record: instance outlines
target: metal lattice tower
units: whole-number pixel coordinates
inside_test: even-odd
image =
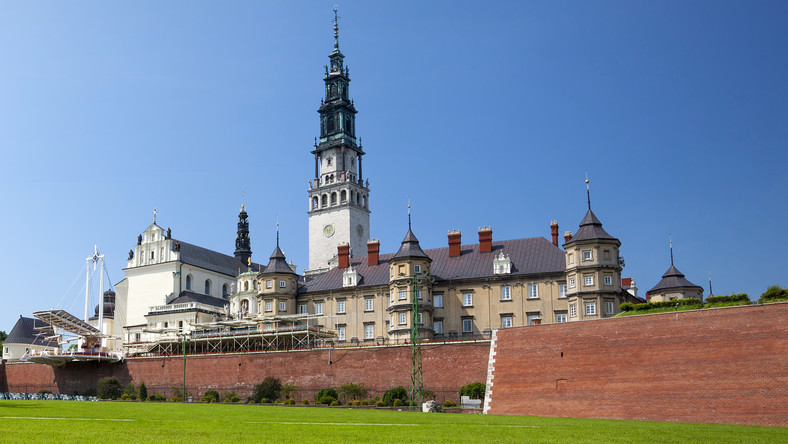
[[[412,313],[410,339],[411,343],[411,399],[416,405],[417,411],[420,407],[423,400],[423,382],[420,328],[419,321],[418,278],[415,274],[413,278],[412,301]]]

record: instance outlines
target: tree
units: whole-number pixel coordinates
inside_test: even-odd
[[[783,300],[788,300],[788,290],[782,288],[778,285],[771,285],[761,296],[758,302],[775,302]]]
[[[260,403],[261,399],[265,398],[272,401],[279,398],[282,388],[281,383],[278,378],[272,377],[266,377],[262,383],[255,385],[252,397],[255,403]]]
[[[292,382],[288,382],[282,387],[281,392],[282,396],[287,399],[294,398],[297,394],[299,392],[299,388],[294,384]]]
[[[138,390],[139,392],[139,397],[141,401],[146,401],[148,396],[147,393],[147,389],[144,382],[141,382]]]
[[[367,398],[368,392],[363,384],[348,383],[340,386],[339,388],[339,392],[345,400],[353,399],[352,400]]]
[[[122,395],[123,389],[121,384],[118,379],[109,377],[101,379],[98,383],[97,393],[99,398],[104,399],[118,399]]]
[[[467,385],[461,388],[459,392],[460,399],[463,396],[469,396],[470,399],[484,399],[485,392],[486,388],[485,384],[480,382],[476,382]]]
[[[404,404],[408,399],[408,394],[406,389],[402,386],[398,386],[390,389],[385,392],[382,401],[385,405],[390,406],[394,406],[396,400],[400,400],[399,401],[398,405]]]
[[[8,336],[8,334],[4,331],[0,331],[0,350],[2,349],[3,343]]]
[[[339,396],[336,389],[332,388],[327,388],[319,390],[315,396],[315,403],[330,405],[332,401],[337,401]]]

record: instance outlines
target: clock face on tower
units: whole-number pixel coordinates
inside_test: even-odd
[[[363,237],[364,233],[364,229],[362,225],[360,224],[358,224],[356,228],[356,233],[359,237]]]
[[[323,233],[325,237],[329,237],[333,236],[334,232],[335,232],[334,227],[333,225],[329,224],[325,226],[323,230]]]

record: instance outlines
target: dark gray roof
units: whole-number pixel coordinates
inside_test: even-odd
[[[670,268],[663,274],[662,279],[658,282],[658,284],[646,293],[671,289],[688,288],[696,288],[702,292],[703,288],[688,281],[682,273],[672,264],[671,264]]]
[[[284,273],[287,274],[296,274],[288,264],[287,265],[286,259],[284,254],[277,243],[276,247],[271,256],[268,264],[261,274],[271,274],[275,273],[280,274]]]
[[[224,305],[230,303],[225,299],[189,291],[182,291],[177,298],[169,302],[169,305],[191,302],[200,303],[217,307],[224,307]]]
[[[228,275],[233,276],[237,276],[239,268],[243,270],[247,269],[247,264],[231,256],[181,241],[177,241],[180,243],[180,260],[185,263]],[[251,267],[257,268],[262,266],[253,263]]]
[[[40,331],[35,328],[47,327],[51,329],[49,325],[38,319],[22,317],[21,316],[4,341],[7,344],[13,343],[22,344],[28,344],[52,347],[57,347],[57,343],[54,341],[49,341],[43,340],[41,336],[36,336]]]
[[[517,276],[556,273],[563,273],[565,269],[564,252],[546,239],[541,237],[500,241],[492,243],[492,252],[479,252],[479,244],[461,246],[461,256],[449,257],[449,247],[430,249],[423,252],[432,260],[431,275],[438,281],[474,279],[497,276],[493,273],[493,259],[502,251],[509,256],[512,263],[511,275]],[[351,264],[362,277],[357,286],[362,287],[385,285],[389,284],[389,261],[396,255],[386,254],[380,256],[378,265],[369,266],[367,256],[351,258]],[[310,279],[299,288],[299,293],[303,293],[342,289],[342,276],[345,269],[335,268]]]
[[[429,258],[421,248],[418,240],[410,228],[402,242],[398,252],[393,256],[396,258]]]
[[[620,241],[616,238],[612,236],[603,229],[601,221],[597,218],[590,208],[581,223],[578,230],[570,240],[564,245],[569,245],[576,242],[590,240],[611,240],[616,241],[620,246]]]

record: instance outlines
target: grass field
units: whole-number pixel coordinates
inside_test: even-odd
[[[0,441],[5,442],[198,442],[465,442],[620,442],[677,443],[698,442],[721,443],[731,442],[752,443],[788,442],[788,429],[768,427],[553,418],[510,416],[451,414],[431,414],[403,411],[246,405],[118,402],[34,401],[0,401]]]

